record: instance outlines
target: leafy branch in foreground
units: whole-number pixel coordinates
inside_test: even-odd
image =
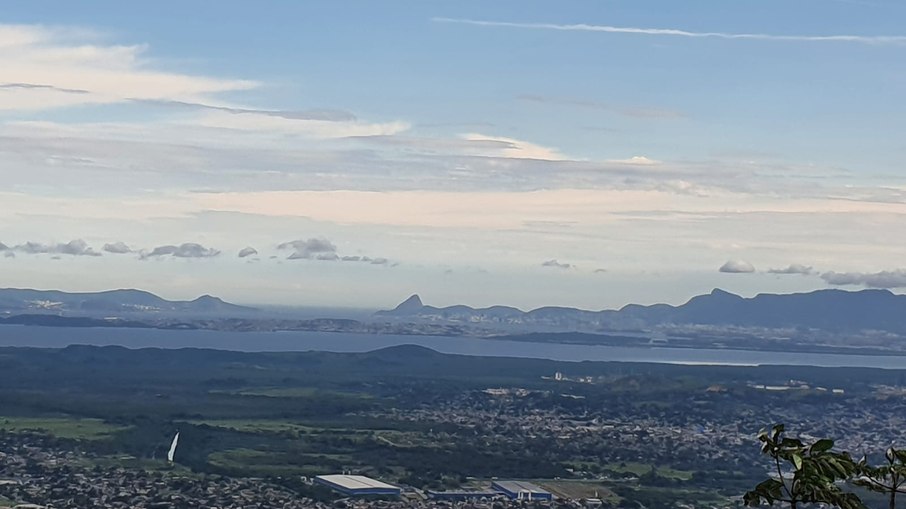
[[[770,432],[764,430],[759,433],[758,439],[761,443],[761,451],[772,459],[776,473],[745,494],[744,501],[747,506],[772,505],[778,502],[789,504],[790,509],[796,509],[801,504],[814,504],[823,503],[843,509],[865,509],[864,505],[857,495],[842,490],[837,481],[846,481],[859,472],[859,466],[848,453],[833,451],[834,441],[829,439],[822,439],[810,444],[805,444],[797,438],[785,437],[783,424],[774,425]]]
[[[859,473],[863,474],[852,482],[854,484],[876,492],[888,494],[889,509],[896,509],[896,494],[906,493],[906,451],[897,450],[892,447],[885,452],[886,465],[876,466],[869,465],[864,457],[858,464]]]

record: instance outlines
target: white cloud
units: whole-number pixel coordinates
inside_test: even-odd
[[[330,240],[323,238],[311,238],[306,240],[302,239],[285,242],[278,245],[277,249],[291,249],[292,252],[287,259],[292,260],[297,260],[304,259],[309,260],[336,261],[340,259],[337,253],[337,247]]]
[[[143,57],[146,47],[142,45],[116,45],[103,42],[97,35],[88,31],[25,25],[0,25],[0,102],[0,110],[42,110],[80,105],[106,104],[139,100],[175,100],[195,102],[214,102],[218,93],[251,89],[257,86],[256,82],[247,80],[225,79],[191,75],[155,69],[153,62]]]
[[[852,272],[843,273],[833,272],[828,272],[821,274],[821,278],[831,285],[841,286],[848,285],[852,285],[883,289],[906,288],[906,269],[896,269],[894,270],[882,271],[874,273]]]
[[[145,246],[167,244],[175,235],[190,236],[201,232],[219,248],[235,253],[246,245],[267,245],[295,228],[310,228],[332,238],[352,238],[365,232],[385,231],[401,237],[383,236],[357,246],[364,251],[345,251],[339,255],[377,254],[411,266],[424,261],[441,261],[457,245],[477,245],[475,252],[457,251],[457,259],[477,264],[488,259],[513,260],[523,267],[536,265],[552,255],[540,245],[550,242],[571,247],[557,250],[558,255],[589,269],[600,265],[600,258],[588,258],[589,249],[624,261],[608,268],[616,275],[628,265],[638,269],[681,267],[713,272],[702,252],[745,253],[763,260],[766,267],[785,267],[790,259],[820,260],[827,267],[844,266],[854,259],[871,260],[871,264],[897,265],[896,254],[906,248],[906,242],[892,237],[888,251],[871,250],[874,240],[900,222],[905,209],[903,204],[806,199],[716,191],[705,197],[662,190],[576,189],[553,189],[529,192],[355,191],[283,191],[147,193],[109,197],[39,197],[0,191],[0,217],[4,223],[3,240],[28,237],[33,232],[56,238],[74,231],[89,238],[135,239],[134,231],[156,225],[156,233],[144,235]],[[223,234],[212,238],[209,225],[196,219],[206,210],[223,218]],[[416,233],[421,241],[418,250],[404,248]],[[526,226],[541,224],[573,224],[569,229]],[[487,235],[506,240],[506,251],[501,251]],[[230,217],[245,217],[239,225],[234,222]],[[263,230],[272,230],[266,237],[258,234]]]
[[[711,38],[733,40],[751,40],[774,41],[803,42],[844,42],[868,44],[906,44],[906,36],[897,35],[891,36],[851,35],[780,35],[756,33],[700,32],[669,28],[655,28],[621,27],[605,25],[576,24],[533,23],[479,20],[436,17],[431,20],[437,22],[463,24],[477,26],[542,30],[592,32],[637,35],[685,37],[690,38]]]
[[[287,260],[311,260],[337,262],[354,262],[386,266],[396,266],[397,262],[392,264],[387,258],[381,257],[375,257],[360,255],[346,255],[340,256],[337,246],[332,242],[325,238],[309,238],[290,241],[279,244],[277,248],[281,250],[291,250],[292,252],[287,258]]]
[[[101,253],[97,252],[82,239],[77,239],[66,243],[53,243],[47,244],[30,241],[13,247],[12,250],[18,252],[28,254],[45,254],[60,255],[83,256],[101,256]]]
[[[374,265],[386,265],[390,263],[389,259],[381,257],[374,258],[367,256],[354,255],[350,256],[343,256],[339,258],[340,261],[347,262],[357,262],[368,263]]]
[[[574,264],[566,263],[562,263],[555,259],[551,259],[546,261],[541,264],[542,267],[562,269],[566,270],[575,268]]]
[[[463,139],[474,143],[474,147],[481,153],[494,156],[521,159],[533,159],[553,161],[567,160],[570,159],[555,149],[512,138],[488,135],[477,133],[462,134]]]
[[[791,259],[813,259],[829,265],[873,255],[872,264],[893,264],[905,241],[882,253],[872,252],[870,242],[898,224],[906,211],[894,178],[885,180],[886,194],[866,180],[858,191],[826,176],[840,176],[825,166],[784,167],[722,161],[657,161],[643,145],[614,155],[626,159],[575,160],[541,137],[530,141],[499,135],[488,125],[455,128],[464,135],[411,132],[407,121],[362,121],[351,112],[318,110],[282,111],[224,104],[219,95],[256,84],[171,73],[142,46],[115,46],[94,34],[29,28],[0,36],[0,55],[19,67],[33,65],[52,80],[7,75],[0,83],[0,93],[16,98],[15,108],[130,101],[161,114],[138,121],[77,122],[21,121],[0,124],[0,178],[11,184],[0,192],[3,238],[27,239],[33,231],[52,239],[78,231],[88,239],[109,238],[160,246],[159,257],[194,252],[165,244],[180,236],[204,235],[204,239],[234,256],[247,244],[266,246],[295,228],[310,228],[331,238],[355,239],[361,250],[310,254],[350,264],[310,264],[313,270],[357,271],[355,262],[391,265],[400,259],[409,267],[455,259],[474,264],[504,260],[524,270],[551,256],[548,241],[557,243],[556,254],[590,270],[604,259],[618,261],[607,267],[615,278],[628,266],[668,270],[679,267],[715,273],[703,252],[712,252],[711,242],[724,244],[717,253],[745,253],[781,268]],[[218,234],[199,226],[201,215],[218,215],[243,220]],[[169,84],[163,88],[134,81],[150,72],[165,76]],[[613,105],[588,104],[633,116],[670,116],[671,112],[623,112]],[[131,263],[132,257],[107,257],[110,264]],[[788,278],[782,284],[807,284],[815,280]],[[10,48],[37,56],[27,63]],[[140,271],[171,265],[143,263]],[[134,231],[157,230],[137,239]],[[378,253],[390,258],[371,258],[360,253]],[[42,54],[48,47],[60,49],[56,55]],[[45,256],[21,262],[40,264]],[[379,232],[370,242],[358,239]],[[602,258],[590,258],[591,246]]]
[[[103,246],[103,251],[115,254],[125,254],[134,252],[128,245],[121,241],[112,243],[108,243]]]
[[[807,266],[800,264],[792,264],[787,267],[780,269],[769,269],[767,272],[771,274],[786,275],[811,275],[817,273],[811,266]]]
[[[406,131],[411,127],[408,123],[400,121],[381,123],[369,123],[356,120],[346,121],[288,118],[263,113],[249,112],[234,113],[223,111],[213,111],[187,120],[187,124],[208,127],[263,132],[294,134],[314,138],[333,138],[383,136],[393,135]]]
[[[238,257],[240,258],[244,258],[258,254],[258,251],[254,248],[249,246],[242,249],[238,252]]]
[[[729,260],[719,268],[719,271],[723,273],[730,273],[734,274],[741,273],[755,273],[755,267],[751,263],[741,260]]]
[[[179,245],[165,245],[156,247],[150,251],[141,253],[141,259],[166,257],[169,256],[177,258],[211,258],[219,255],[220,251],[212,248],[208,248],[196,243],[184,243]]]
[[[579,223],[590,225],[604,225],[635,217],[644,217],[647,223],[666,222],[676,226],[680,221],[702,221],[709,218],[730,217],[744,218],[756,214],[767,214],[802,219],[812,216],[829,217],[840,214],[878,214],[894,217],[906,212],[906,207],[900,204],[849,202],[844,201],[761,196],[714,190],[706,196],[669,189],[549,189],[536,191],[480,191],[470,192],[425,190],[367,191],[284,191],[197,193],[184,197],[192,201],[197,209],[240,212],[273,216],[294,216],[338,223],[437,227],[500,228],[524,229],[526,224]]]
[[[17,121],[0,125],[0,155],[8,164],[0,166],[0,178],[14,178],[19,185],[35,191],[55,185],[49,194],[60,196],[60,189],[77,190],[92,182],[91,191],[131,192],[135,187],[126,184],[139,178],[145,188],[196,189],[220,191],[292,188],[324,190],[337,189],[370,190],[438,189],[464,191],[554,189],[577,187],[593,189],[662,189],[669,192],[702,195],[724,190],[772,195],[775,183],[758,165],[742,167],[721,162],[651,164],[656,160],[643,156],[618,161],[583,161],[571,159],[556,149],[511,138],[477,134],[455,137],[420,138],[406,135],[346,136],[359,129],[382,131],[378,126],[358,121],[289,120],[260,113],[261,118],[318,126],[305,134],[263,130],[241,130],[194,125],[191,117],[179,121],[161,121],[144,124],[120,122],[66,124],[43,121]],[[803,178],[796,167],[785,168],[784,190],[790,202],[798,195],[827,196],[829,189]],[[247,116],[219,111],[224,118]],[[890,207],[902,205],[889,201]]]
[[[655,160],[644,156],[634,156],[627,159],[616,159],[610,160],[607,162],[618,164],[632,165],[637,166],[650,166],[660,164],[660,161]]]

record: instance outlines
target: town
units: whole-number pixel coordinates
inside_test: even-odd
[[[409,346],[361,354],[259,354],[80,347],[61,350],[6,349],[3,358],[0,429],[0,507],[27,504],[49,507],[342,507],[378,507],[486,504],[496,508],[525,503],[611,507],[735,507],[743,493],[765,477],[768,467],[754,439],[760,429],[781,422],[802,439],[833,438],[838,449],[875,458],[899,438],[906,413],[904,374],[896,371],[809,368],[698,366],[609,363],[568,363],[536,360],[451,356]],[[347,476],[392,491],[366,494],[346,490],[330,476]],[[528,496],[519,488],[506,493],[493,487],[509,480],[532,483]],[[164,459],[175,429],[182,435],[172,464]],[[42,368],[52,361],[61,367],[52,372]],[[93,379],[77,377],[92,369]]]

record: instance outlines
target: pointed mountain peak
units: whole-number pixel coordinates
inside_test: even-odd
[[[710,293],[711,297],[726,298],[732,298],[737,299],[742,298],[737,295],[718,288],[714,288]]]
[[[220,303],[225,301],[217,297],[212,296],[208,294],[205,294],[195,299],[191,302],[216,302]]]
[[[420,310],[424,306],[418,294],[414,294],[408,298],[396,307],[393,311],[400,312],[411,312]]]

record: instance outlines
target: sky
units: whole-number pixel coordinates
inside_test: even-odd
[[[135,287],[180,300],[210,293],[241,304],[386,308],[417,292],[427,304],[513,305],[525,309],[548,305],[601,309],[634,303],[679,302],[717,287],[745,295],[837,288],[906,290],[906,3],[896,0],[751,0],[427,1],[38,1],[6,1],[0,24],[0,286],[87,291]]]

